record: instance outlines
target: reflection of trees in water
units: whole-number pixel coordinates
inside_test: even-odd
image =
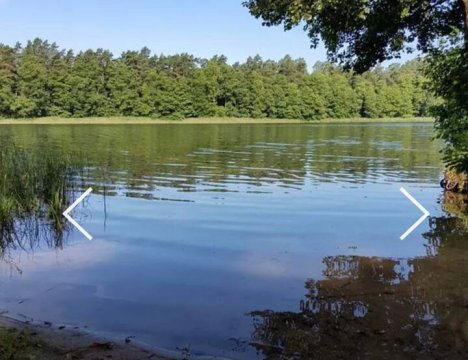
[[[196,191],[200,186],[213,190],[229,190],[232,182],[241,183],[251,187],[271,184],[283,187],[302,188],[308,177],[321,182],[336,182],[360,183],[378,181],[383,177],[403,179],[438,179],[439,169],[429,165],[438,163],[437,145],[431,141],[431,126],[358,126],[354,125],[296,126],[258,125],[252,126],[238,125],[131,126],[46,126],[35,129],[24,127],[9,128],[0,135],[0,139],[13,137],[20,140],[23,146],[34,151],[43,143],[69,154],[85,154],[89,164],[89,180],[98,183],[106,183],[110,192],[123,192],[129,196],[146,196],[150,199],[156,189],[162,187],[175,188],[181,191]],[[427,151],[411,151],[414,147],[427,149]]]
[[[299,312],[256,311],[251,313],[254,320],[254,330],[251,343],[268,358],[298,358],[303,359],[320,358],[329,359],[362,358],[366,359],[383,358],[464,358],[468,358],[468,230],[460,224],[460,219],[449,217],[431,218],[431,229],[425,234],[432,256],[404,260],[400,259],[341,256],[328,257],[324,259],[324,280],[306,280],[307,295],[300,302]]]

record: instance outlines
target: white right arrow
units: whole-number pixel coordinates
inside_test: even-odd
[[[69,214],[74,208],[90,194],[93,190],[92,188],[89,188],[86,192],[81,195],[70,207],[63,212],[63,216],[79,230],[88,240],[92,240],[93,238],[90,234],[75,221]]]
[[[423,214],[399,239],[403,240],[421,224],[430,214],[417,200],[402,187],[401,186],[400,190],[409,200],[423,212]]]

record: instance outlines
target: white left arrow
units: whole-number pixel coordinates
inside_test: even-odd
[[[73,209],[87,197],[93,190],[92,188],[89,188],[86,192],[81,195],[72,205],[63,212],[63,216],[79,230],[88,240],[92,240],[93,238],[90,234],[73,219],[69,214]]]

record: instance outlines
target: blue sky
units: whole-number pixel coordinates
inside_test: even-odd
[[[55,42],[63,48],[78,50],[101,47],[111,50],[115,56],[128,49],[136,50],[146,46],[154,53],[173,54],[183,52],[187,52],[199,57],[210,57],[216,54],[225,54],[230,62],[243,61],[249,56],[258,54],[265,58],[277,60],[287,54],[297,58],[305,58],[310,66],[326,59],[323,47],[312,49],[305,33],[299,28],[285,33],[281,27],[269,28],[263,27],[260,20],[254,19],[242,5],[242,0],[56,0],[0,0],[0,42],[12,45],[19,41],[23,43],[30,39],[39,37]]]

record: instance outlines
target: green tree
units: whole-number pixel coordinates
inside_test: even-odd
[[[169,76],[173,78],[185,78],[193,76],[201,60],[196,58],[192,55],[185,53],[169,56],[162,55],[151,58],[151,65],[155,68],[160,72],[164,72]]]
[[[467,79],[468,49],[468,0],[441,1],[437,0],[387,0],[365,1],[329,0],[248,0],[243,3],[255,17],[262,18],[265,26],[283,25],[286,31],[298,25],[303,26],[315,48],[321,38],[327,49],[329,58],[361,73],[377,64],[398,56],[401,52],[413,50],[409,44],[416,43],[419,50],[430,55],[428,74],[431,80],[434,93],[445,101],[436,110],[436,128],[439,135],[446,143],[445,159],[448,166],[459,171],[468,172],[466,151],[467,147],[468,119],[468,83]],[[406,104],[394,104],[398,113],[407,111]]]
[[[15,93],[16,77],[17,77],[15,60],[17,56],[17,52],[15,48],[0,44],[0,116],[13,116],[12,107],[15,101]]]
[[[230,65],[225,56],[216,56],[210,59],[199,59],[187,54],[151,56],[150,50],[146,48],[136,51],[126,51],[116,58],[108,51],[103,49],[84,51],[75,56],[72,50],[62,50],[54,43],[38,39],[30,42],[23,48],[19,45],[15,47],[0,46],[0,116],[7,117],[72,116],[76,117],[117,115],[124,116],[145,116],[169,118],[216,116],[291,118],[314,120],[326,117],[344,117],[363,116],[367,117],[425,115],[429,97],[423,87],[424,79],[420,72],[421,62],[415,61],[403,66],[379,67],[363,74],[353,73],[330,63],[318,63],[310,74],[304,60],[286,56],[279,61],[263,60],[259,55],[248,58],[246,62]]]
[[[49,97],[50,93],[48,83],[48,67],[51,55],[54,56],[57,50],[55,44],[51,45],[46,41],[39,39],[33,41],[29,41],[19,56],[19,62],[17,70],[18,79],[17,86],[17,91],[18,95],[13,106],[15,113],[21,117],[39,117],[48,115]]]
[[[150,50],[144,47],[140,52],[132,51],[127,51],[123,53],[119,59],[113,62],[113,66],[109,69],[110,73],[108,86],[112,102],[119,114],[126,116],[147,116],[151,114],[152,108],[148,98],[148,79],[150,68]]]
[[[185,80],[181,79],[176,81],[170,77],[165,73],[160,73],[156,71],[151,71],[148,86],[148,97],[151,102],[153,110],[153,116],[157,117],[180,118],[194,115],[191,103],[189,88],[186,84]]]
[[[109,77],[113,72],[112,68],[114,65],[111,52],[99,48],[97,51],[89,50],[79,53],[76,57],[70,79],[70,86],[71,90],[70,97],[69,111],[72,116],[80,117],[85,116],[106,116],[116,114],[110,98]]]
[[[305,120],[315,120],[323,118],[327,116],[327,106],[326,101],[322,95],[321,97],[320,89],[315,88],[313,81],[309,75],[306,80],[300,85],[299,94],[300,92],[301,114],[301,118]]]
[[[55,49],[50,58],[47,68],[47,86],[49,101],[48,99],[47,114],[51,116],[71,116],[67,105],[71,102],[70,95],[71,90],[70,83],[70,79],[74,58],[73,52],[69,50],[66,54],[64,51],[59,51],[55,44]]]
[[[435,111],[437,119],[436,125],[439,135],[446,143],[444,154],[445,161],[449,167],[457,172],[461,172],[468,173],[468,64],[468,54],[466,48],[457,47],[443,52],[436,53],[431,59],[429,63],[428,70],[432,79],[438,79],[432,85],[433,91],[445,101],[436,107]]]
[[[379,97],[377,90],[377,85],[375,79],[375,74],[371,72],[367,72],[361,76],[354,76],[354,86],[359,102],[360,107],[359,112],[360,116],[366,118],[381,117]]]

